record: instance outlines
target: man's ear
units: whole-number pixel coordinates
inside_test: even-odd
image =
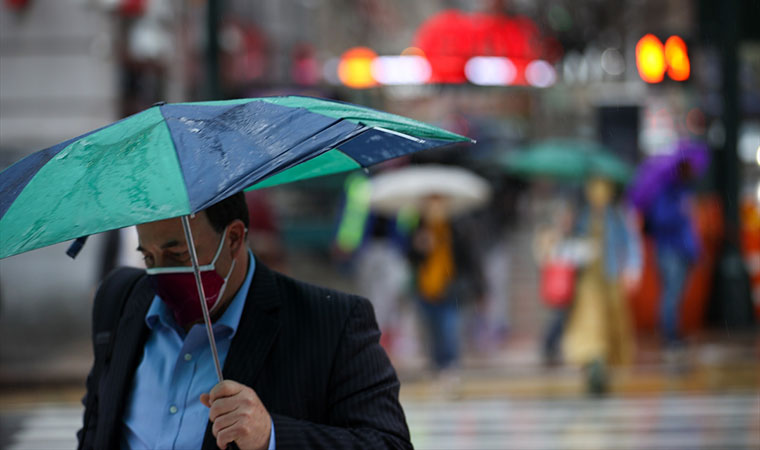
[[[231,253],[234,255],[239,255],[240,247],[246,245],[246,229],[244,223],[240,220],[235,220],[228,225],[228,237],[230,245]]]

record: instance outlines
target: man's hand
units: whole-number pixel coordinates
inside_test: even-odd
[[[212,432],[217,441],[217,447],[224,449],[234,441],[240,450],[264,450],[268,448],[271,430],[271,417],[257,395],[251,388],[230,380],[225,380],[218,384],[207,394],[201,394],[200,401],[209,408],[209,418],[213,423]]]

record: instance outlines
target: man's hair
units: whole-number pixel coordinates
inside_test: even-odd
[[[214,230],[218,233],[222,233],[227,226],[235,220],[241,220],[247,229],[249,226],[249,214],[245,198],[245,194],[241,191],[209,207],[205,211],[208,219]]]

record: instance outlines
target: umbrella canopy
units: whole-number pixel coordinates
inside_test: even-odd
[[[413,152],[470,140],[462,136],[410,119],[351,104],[308,97],[273,97],[194,103],[160,104],[110,125],[32,154],[0,173],[0,258],[103,231],[195,213],[241,190],[276,185],[302,179],[360,168]]]
[[[383,173],[371,179],[371,187],[370,204],[373,209],[381,213],[394,215],[404,208],[418,208],[425,198],[435,195],[446,197],[447,214],[454,215],[459,214],[481,206],[487,202],[491,192],[490,187],[485,179],[465,169],[456,167],[432,165],[411,166],[400,169]]]
[[[646,209],[658,194],[677,180],[679,173],[678,166],[684,163],[690,167],[693,175],[698,176],[702,175],[708,167],[709,161],[709,150],[706,144],[698,141],[688,140],[681,140],[676,143],[667,154],[652,156],[648,158],[639,166],[634,180],[629,190],[628,195],[633,204],[638,208],[642,210]]]
[[[600,144],[590,141],[571,139],[550,139],[542,141],[520,151],[506,155],[500,162],[507,171],[519,175],[532,177],[538,176],[572,180],[582,179],[592,175],[602,176],[622,184],[628,183],[633,172],[629,165],[617,157],[608,149]]]

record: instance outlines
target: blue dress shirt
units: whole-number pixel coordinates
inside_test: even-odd
[[[139,449],[199,449],[202,444],[209,417],[208,409],[199,400],[200,394],[208,392],[218,383],[204,324],[194,324],[187,334],[176,323],[171,312],[159,297],[155,296],[145,318],[150,334],[145,346],[142,359],[135,375],[123,420],[122,448]],[[232,340],[237,330],[255,269],[255,259],[249,249],[249,266],[244,282],[222,316],[212,325],[220,361],[223,367]],[[274,424],[271,426],[269,449],[274,450],[275,446]]]

